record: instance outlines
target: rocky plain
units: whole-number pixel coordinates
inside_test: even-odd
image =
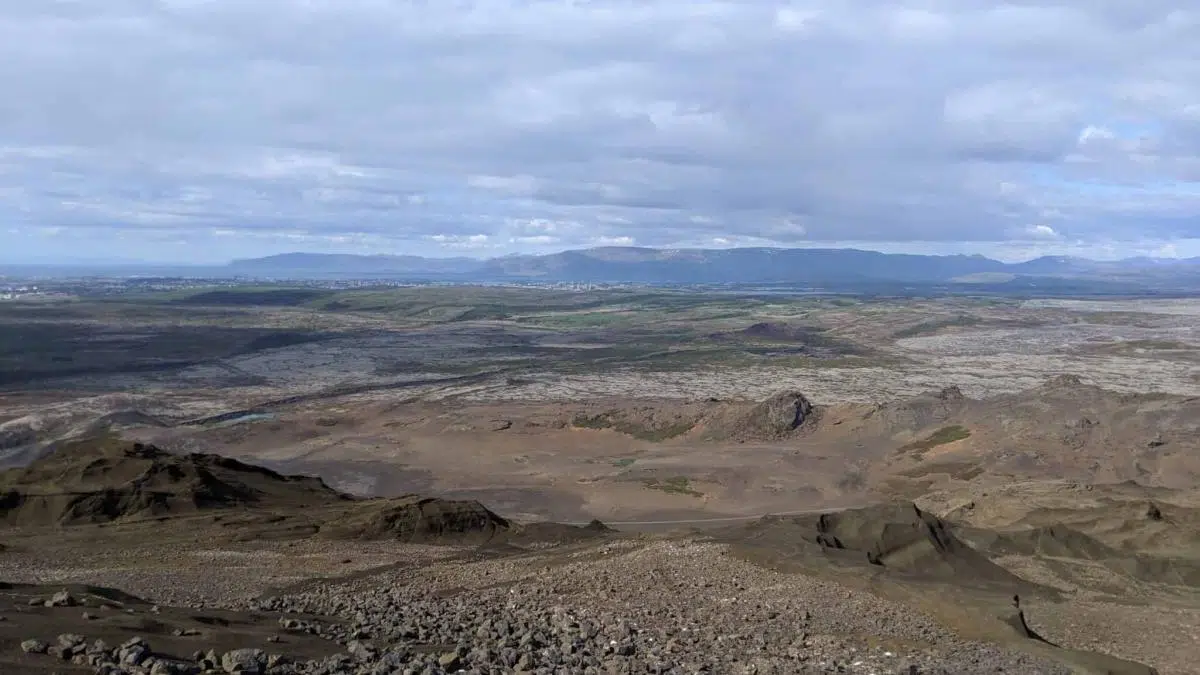
[[[1177,673],[1196,673],[1200,650],[1200,372],[1194,324],[1200,305],[1183,301],[866,300],[423,289],[324,296],[231,294],[7,307],[0,418],[0,654],[0,673]]]

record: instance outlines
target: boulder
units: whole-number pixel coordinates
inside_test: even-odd
[[[226,652],[221,658],[221,667],[226,673],[248,675],[261,675],[265,669],[267,657],[264,651],[260,649],[244,648]]]

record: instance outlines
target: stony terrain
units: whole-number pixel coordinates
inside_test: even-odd
[[[610,559],[602,563],[565,563],[532,579],[525,564],[463,564],[450,574],[426,575],[416,584],[411,574],[383,574],[356,582],[327,584],[302,592],[255,602],[256,610],[280,617],[266,648],[206,649],[201,631],[172,630],[198,648],[179,657],[165,647],[180,643],[133,637],[111,646],[72,632],[21,643],[31,666],[52,659],[91,665],[98,672],[151,672],[390,673],[597,672],[918,673],[1071,672],[1063,666],[1018,652],[960,640],[931,621],[893,605],[818,582],[790,584],[788,597],[763,592],[754,570],[734,563],[712,571],[707,565],[718,553],[703,545],[661,543],[626,551],[616,546],[604,550]],[[315,639],[338,645],[334,654],[308,659],[288,654],[299,644]],[[488,587],[476,588],[479,574],[490,582]],[[652,598],[636,588],[657,588]],[[712,572],[744,574],[732,579]],[[853,637],[869,630],[873,639]]]
[[[9,546],[0,556],[7,607],[0,606],[0,642],[16,649],[2,659],[19,672],[48,672],[64,661],[96,673],[257,672],[268,673],[517,672],[905,672],[1070,672],[1149,673],[1143,665],[1043,639],[1039,632],[1060,629],[1073,610],[1055,587],[1013,574],[990,559],[1012,536],[995,533],[991,544],[969,545],[954,525],[908,504],[799,516],[773,516],[700,534],[626,535],[596,522],[585,527],[512,523],[477,505],[435,499],[359,500],[340,495],[312,479],[300,479],[209,456],[169,456],[154,448],[101,438],[60,448],[26,468],[5,473],[5,512],[17,526],[4,531]],[[320,578],[320,565],[293,567],[291,580],[250,575],[228,555],[221,575],[246,578],[227,592],[189,603],[176,587],[187,577],[183,559],[202,550],[291,550],[294,556],[324,541],[350,562],[362,551],[374,551],[374,564]],[[102,588],[110,573],[95,567],[151,531],[170,554],[154,562],[118,570],[123,587],[141,597]],[[1161,587],[1200,585],[1165,574],[1140,578]],[[79,481],[110,481],[100,492],[115,497],[97,502]],[[58,542],[57,562],[38,561],[42,541]],[[57,565],[55,585],[37,577]],[[978,527],[961,534],[983,541]],[[1160,568],[1167,560],[1142,557]],[[1036,630],[1024,615],[1032,608]]]

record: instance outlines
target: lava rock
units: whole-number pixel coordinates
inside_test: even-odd
[[[227,673],[237,673],[245,675],[260,675],[264,672],[267,660],[266,654],[260,649],[243,648],[230,651],[222,656],[220,662],[222,669]]]
[[[35,639],[30,639],[21,642],[20,647],[23,652],[29,654],[45,654],[48,652],[50,645],[43,641]]]

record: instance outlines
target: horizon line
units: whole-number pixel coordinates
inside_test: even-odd
[[[409,257],[433,260],[469,259],[483,261],[517,257],[542,257],[571,252],[606,250],[683,251],[730,251],[734,250],[791,251],[855,251],[873,253],[889,256],[915,256],[945,258],[983,258],[1009,265],[1047,258],[1061,258],[1097,262],[1119,262],[1138,259],[1164,261],[1181,261],[1193,258],[1137,255],[1107,260],[1068,254],[1044,254],[1018,260],[1007,261],[980,253],[937,253],[891,252],[857,246],[738,246],[722,247],[678,246],[604,245],[525,253],[512,253],[488,256],[474,256],[464,252],[453,255],[426,255],[406,253],[361,253],[296,250],[239,258],[230,258],[220,262],[196,263],[198,262],[141,259],[91,260],[0,260],[0,266],[11,267],[108,267],[113,268],[162,267],[200,268],[229,266],[234,263],[295,255],[322,256],[346,256],[368,258],[392,258]]]

